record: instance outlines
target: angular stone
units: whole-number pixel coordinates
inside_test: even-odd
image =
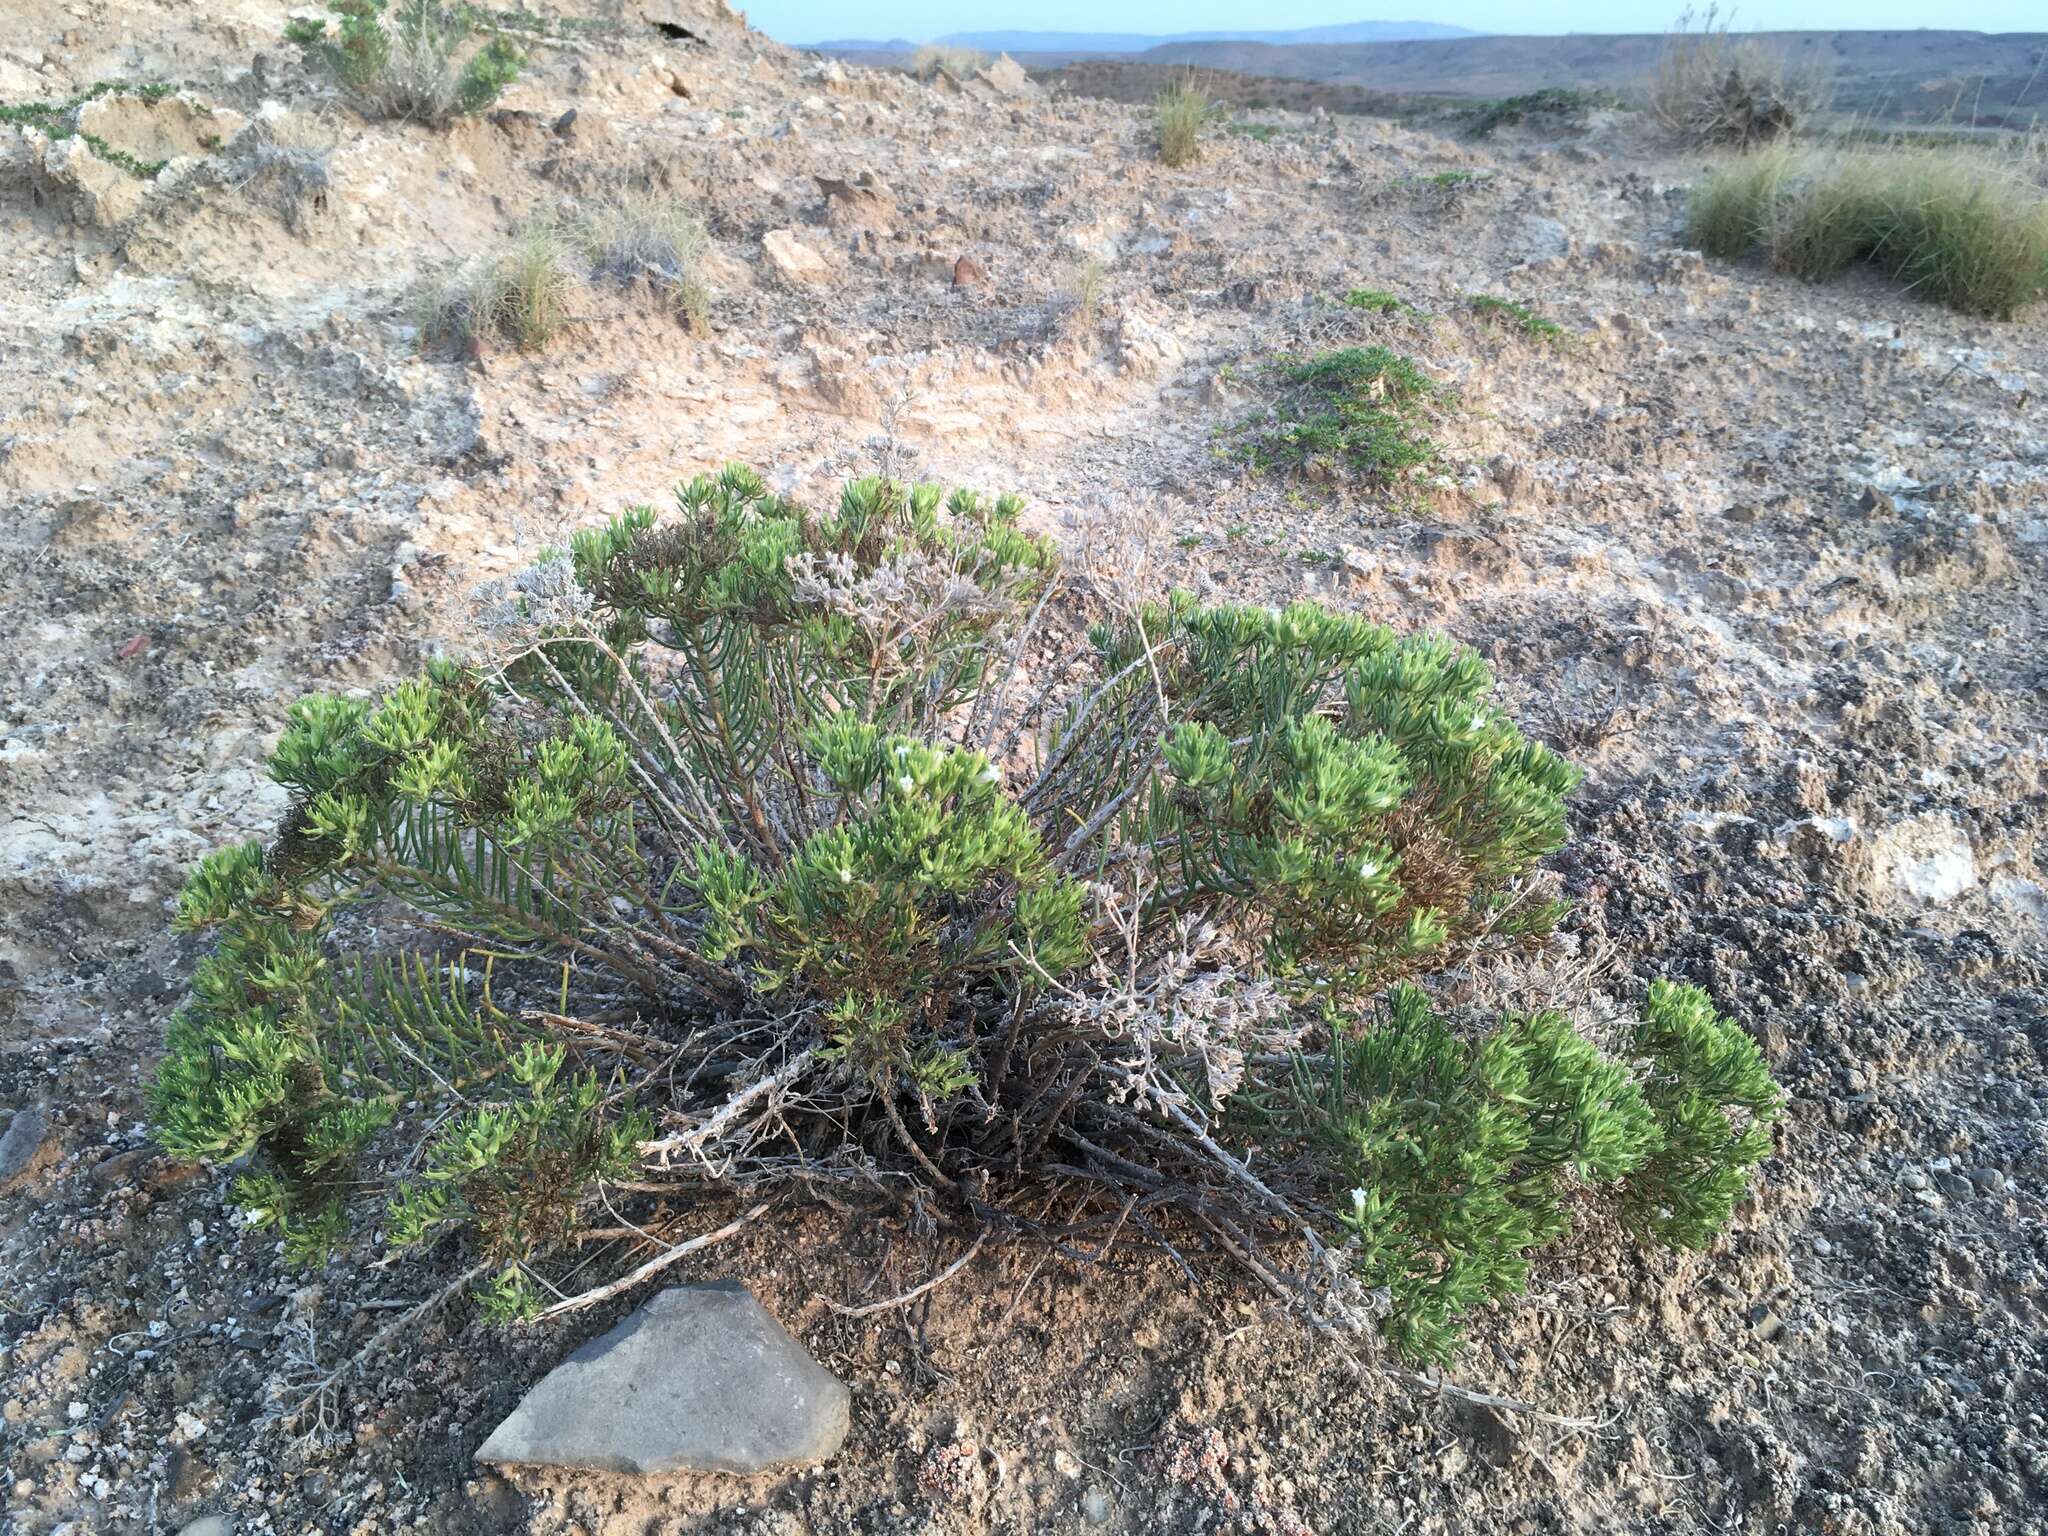
[[[48,1121],[41,1108],[30,1106],[13,1113],[0,1136],[0,1190],[6,1190],[23,1181],[48,1161]]]
[[[799,241],[790,229],[768,230],[763,237],[763,251],[770,263],[786,278],[797,281],[809,281],[825,277],[830,271],[827,261],[815,250]]]
[[[774,1467],[818,1463],[835,1453],[850,1425],[850,1394],[737,1282],[672,1287],[655,1296],[609,1333],[577,1350],[533,1389],[476,1453],[477,1461],[562,1466],[645,1474],[694,1469],[752,1474]]]
[[[1036,94],[1036,87],[1025,70],[1005,52],[997,61],[980,72],[978,78],[1003,96],[1023,96]]]

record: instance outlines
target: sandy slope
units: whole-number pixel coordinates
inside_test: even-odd
[[[820,69],[682,1],[609,37],[549,48],[495,116],[442,133],[341,118],[331,187],[315,201],[226,157],[180,168],[115,225],[76,222],[76,195],[0,144],[0,676],[0,1106],[43,1106],[53,1129],[34,1169],[0,1201],[0,1531],[154,1531],[231,1508],[249,1531],[1080,1531],[1087,1501],[1113,1530],[2022,1532],[2048,1529],[2043,1206],[2048,1069],[2042,871],[2048,348],[2041,325],[1960,320],[1868,279],[1821,290],[1701,261],[1673,239],[1689,177],[1619,120],[1571,142],[1465,146],[1363,120],[1288,119],[1272,143],[1219,137],[1195,168],[1164,171],[1128,109]],[[1307,594],[1479,644],[1536,727],[1590,770],[1561,870],[1578,910],[1557,969],[1593,1010],[1628,1005],[1660,971],[1705,983],[1763,1039],[1797,1104],[1759,1198],[1713,1255],[1645,1257],[1601,1233],[1543,1261],[1532,1298],[1482,1322],[1455,1379],[1585,1423],[1567,1426],[1346,1374],[1238,1291],[1186,1294],[1174,1269],[1123,1256],[1098,1269],[998,1249],[912,1312],[853,1323],[817,1299],[888,1296],[938,1271],[972,1234],[922,1235],[802,1213],[709,1255],[701,1273],[741,1274],[855,1391],[854,1437],[831,1468],[756,1484],[479,1475],[468,1454],[528,1382],[611,1316],[501,1338],[458,1309],[338,1403],[322,1434],[297,1442],[266,1415],[377,1327],[364,1301],[427,1295],[431,1264],[294,1275],[224,1207],[221,1182],[148,1150],[139,1090],[193,950],[164,936],[166,904],[191,858],[276,816],[260,762],[297,692],[371,686],[469,634],[470,592],[571,528],[718,460],[751,460],[782,487],[820,497],[882,456],[916,474],[1020,490],[1091,571],[1261,600]],[[636,179],[699,204],[713,231],[714,333],[693,338],[640,294],[600,290],[554,350],[459,360],[419,348],[412,299],[424,278],[514,226]],[[1461,388],[1467,407],[1442,433],[1455,471],[1419,510],[1241,478],[1212,454],[1212,433],[1258,403],[1274,355],[1353,341],[1397,345]],[[40,0],[0,18],[0,98],[63,94],[103,76],[174,79],[244,113],[310,93],[277,42],[280,8],[118,5],[86,22]],[[1580,339],[1557,352],[1478,326],[1460,307],[1478,289],[1535,301]],[[868,222],[828,208],[813,178],[867,170],[893,189],[894,215]],[[1379,321],[1327,302],[1356,284],[1393,289],[1442,319]],[[790,281],[762,253],[772,229],[820,253],[822,277]],[[1489,175],[1448,204],[1403,179],[1454,166]],[[1109,270],[1095,325],[1067,299],[1087,259]],[[991,281],[953,288],[962,254]]]

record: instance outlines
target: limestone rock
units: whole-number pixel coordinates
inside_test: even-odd
[[[478,1461],[562,1466],[647,1474],[689,1469],[753,1474],[773,1467],[819,1463],[837,1451],[849,1428],[850,1395],[739,1283],[672,1286],[654,1297],[609,1333],[579,1349],[538,1384],[475,1453]]]
[[[979,72],[977,78],[1003,96],[1023,96],[1036,94],[1037,88],[1030,79],[1026,70],[1005,53],[991,65]]]
[[[67,198],[72,215],[79,223],[102,227],[116,226],[140,210],[152,184],[99,157],[83,138],[73,137],[48,142],[43,155],[43,179],[57,195]]]
[[[790,229],[768,230],[763,237],[763,251],[769,262],[782,276],[793,281],[814,281],[829,274],[829,265],[818,252],[799,241]]]

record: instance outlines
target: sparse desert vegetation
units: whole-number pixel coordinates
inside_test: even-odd
[[[1121,105],[1003,66],[930,80],[768,44],[718,0],[464,11],[448,74],[498,37],[526,58],[514,89],[432,130],[346,87],[263,7],[26,0],[0,8],[0,549],[13,617],[0,636],[0,1524],[22,1536],[416,1531],[599,1536],[1022,1532],[2018,1536],[2040,1523],[2043,1261],[2031,1193],[2048,1173],[2041,647],[2048,337],[2016,263],[1943,258],[1945,301],[1896,252],[2005,250],[1968,219],[2041,193],[2041,162],[1974,121],[1919,145],[1825,120],[1749,150],[1677,140],[1636,110],[1535,109],[1475,137],[1473,102],[1534,92],[1530,59],[1648,63],[1647,44],[1479,38],[1384,50],[1391,85],[1445,54],[1474,62],[1459,103],[1202,73],[1260,132],[1204,128],[1196,161],[1164,171],[1153,96],[1189,66],[1124,68]],[[1770,234],[1839,259],[1871,270],[1813,285],[1771,270]],[[1913,33],[1928,76],[2018,44]],[[1870,75],[1901,43],[1784,39]],[[689,1301],[689,1358],[628,1374]],[[802,1380],[804,1436],[755,1433]],[[566,1376],[599,1395],[594,1411],[541,1415]],[[407,325],[421,290],[453,271],[437,324]]]
[[[1168,166],[1177,168],[1192,164],[1199,157],[1201,135],[1214,113],[1214,103],[1205,88],[1190,74],[1169,83],[1156,97],[1152,108],[1159,159]]]
[[[1727,260],[1757,255],[1775,268],[1815,282],[1836,278],[1856,264],[1869,264],[1900,280],[1917,296],[1971,313],[2007,319],[2048,292],[2048,192],[1995,145],[1901,143],[1872,146],[1793,148],[1776,146],[1753,152],[1715,170],[1691,196],[1685,237],[1699,249]]]
[[[1382,346],[1344,348],[1276,367],[1281,392],[1269,408],[1233,428],[1230,456],[1257,471],[1275,471],[1389,487],[1437,461],[1438,448],[1426,431],[1433,414],[1456,404],[1455,392],[1430,377],[1414,360]]]
[[[517,47],[501,35],[477,37],[473,11],[436,0],[326,0],[327,17],[295,18],[287,25],[286,38],[300,48],[307,61],[334,81],[352,103],[375,115],[438,124],[455,116],[485,110],[518,75],[525,60]]]
[[[1540,314],[1527,304],[1495,295],[1473,294],[1466,297],[1467,309],[1487,322],[1515,330],[1524,337],[1551,346],[1564,346],[1570,341],[1570,333],[1554,321]]]
[[[1276,612],[1171,600],[1095,635],[1089,680],[1037,727],[1005,710],[1013,655],[1057,570],[1054,546],[1019,529],[1022,501],[865,478],[822,515],[781,502],[743,468],[680,487],[675,521],[632,510],[522,577],[506,670],[441,665],[371,701],[330,694],[302,699],[269,766],[294,799],[277,839],[215,852],[185,887],[179,925],[216,934],[150,1095],[160,1135],[175,1153],[241,1165],[236,1197],[315,1267],[359,1225],[338,1171],[381,1189],[361,1225],[408,1249],[461,1232],[493,1266],[488,1315],[531,1316],[576,1283],[578,1233],[607,1219],[604,1181],[746,1192],[837,1186],[843,1200],[903,1182],[938,1203],[971,1184],[985,1220],[1040,1238],[1039,1198],[1080,1178],[1102,1230],[1149,1196],[1156,1220],[1229,1231],[1249,1278],[1294,1273],[1305,1325],[1376,1315],[1404,1359],[1453,1359],[1470,1309],[1523,1291],[1532,1251],[1562,1238],[1586,1192],[1604,1187],[1630,1231],[1681,1248],[1708,1245],[1745,1191],[1781,1102],[1755,1044],[1693,987],[1656,985],[1623,1054],[1608,1056],[1554,1010],[1515,1015],[1461,1035],[1410,981],[1546,935],[1566,910],[1532,876],[1562,841],[1575,770],[1507,719],[1476,653],[1301,602]],[[323,915],[380,898],[469,954],[495,953],[498,988],[565,977],[555,1014],[506,1012],[432,949],[331,956]],[[1403,360],[1342,354],[1295,373],[1353,397],[1372,381],[1414,398],[1429,387]],[[1005,775],[987,751],[1027,729],[1039,739],[1031,769]],[[627,998],[642,1010],[637,1042],[592,1048]]]
[[[693,328],[701,331],[707,323],[710,295],[702,270],[709,241],[701,218],[674,196],[645,191],[631,191],[606,199],[574,225],[573,238],[593,276],[626,283],[646,282]]]
[[[1715,2],[1704,13],[1684,12],[1661,50],[1646,89],[1647,106],[1655,122],[1678,141],[1696,146],[1725,145],[1745,147],[1794,133],[1826,105],[1830,92],[1826,76],[1815,67],[1793,63],[1771,40],[1737,34],[1731,30],[1732,16],[1724,15]]]
[[[526,351],[546,346],[570,321],[573,300],[582,285],[573,233],[552,220],[532,221],[494,253],[475,259],[431,287],[423,301],[422,332],[429,339],[471,343],[502,341]]]

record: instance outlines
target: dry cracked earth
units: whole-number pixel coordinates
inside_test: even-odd
[[[173,156],[154,182],[120,181],[0,125],[0,1113],[12,1112],[0,1252],[0,1532],[172,1532],[207,1514],[251,1532],[1517,1532],[2010,1536],[2048,1530],[2048,1053],[2042,755],[2048,711],[2048,328],[1958,318],[1870,277],[1822,288],[1701,259],[1679,243],[1685,189],[1706,162],[1658,147],[1628,115],[1469,143],[1371,120],[1268,113],[1269,138],[1214,131],[1193,167],[1160,166],[1143,112],[1003,80],[936,87],[798,57],[748,32],[713,0],[647,0],[596,28],[530,38],[536,64],[489,115],[443,130],[365,121],[329,104],[281,42],[281,5],[20,1],[0,16],[0,102],[65,97],[101,79],[177,84],[187,96],[108,110],[109,127]],[[1597,1230],[1542,1258],[1529,1298],[1484,1316],[1445,1393],[1387,1370],[1355,1375],[1246,1293],[1126,1252],[1097,1267],[998,1246],[912,1307],[854,1320],[828,1306],[896,1295],[949,1266],[968,1238],[789,1210],[687,1272],[742,1278],[853,1391],[853,1434],[827,1467],[758,1481],[488,1472],[471,1455],[526,1386],[627,1304],[508,1334],[450,1307],[292,1433],[278,1411],[457,1261],[292,1269],[225,1203],[223,1178],[152,1150],[141,1091],[195,952],[165,922],[181,874],[208,846],[268,829],[280,806],[261,764],[298,693],[371,687],[470,637],[475,591],[577,526],[730,459],[805,497],[873,468],[1020,491],[1089,578],[1266,602],[1302,595],[1469,640],[1508,682],[1513,708],[1588,770],[1559,872],[1576,909],[1552,969],[1611,1010],[1661,972],[1704,984],[1761,1039],[1794,1104],[1754,1197],[1710,1254],[1650,1255]],[[711,325],[695,334],[643,291],[596,286],[553,347],[460,356],[420,344],[421,285],[518,226],[631,183],[699,208],[710,229]],[[1246,475],[1215,437],[1267,398],[1276,356],[1374,341],[1410,354],[1463,398],[1438,429],[1447,471],[1424,495],[1388,499]],[[334,143],[312,179],[236,130],[288,107],[324,110]],[[1528,301],[1570,333],[1554,348],[1470,313],[1477,291]],[[1427,314],[1378,317],[1333,302],[1358,286],[1393,291]],[[867,172],[887,195],[825,194]]]

